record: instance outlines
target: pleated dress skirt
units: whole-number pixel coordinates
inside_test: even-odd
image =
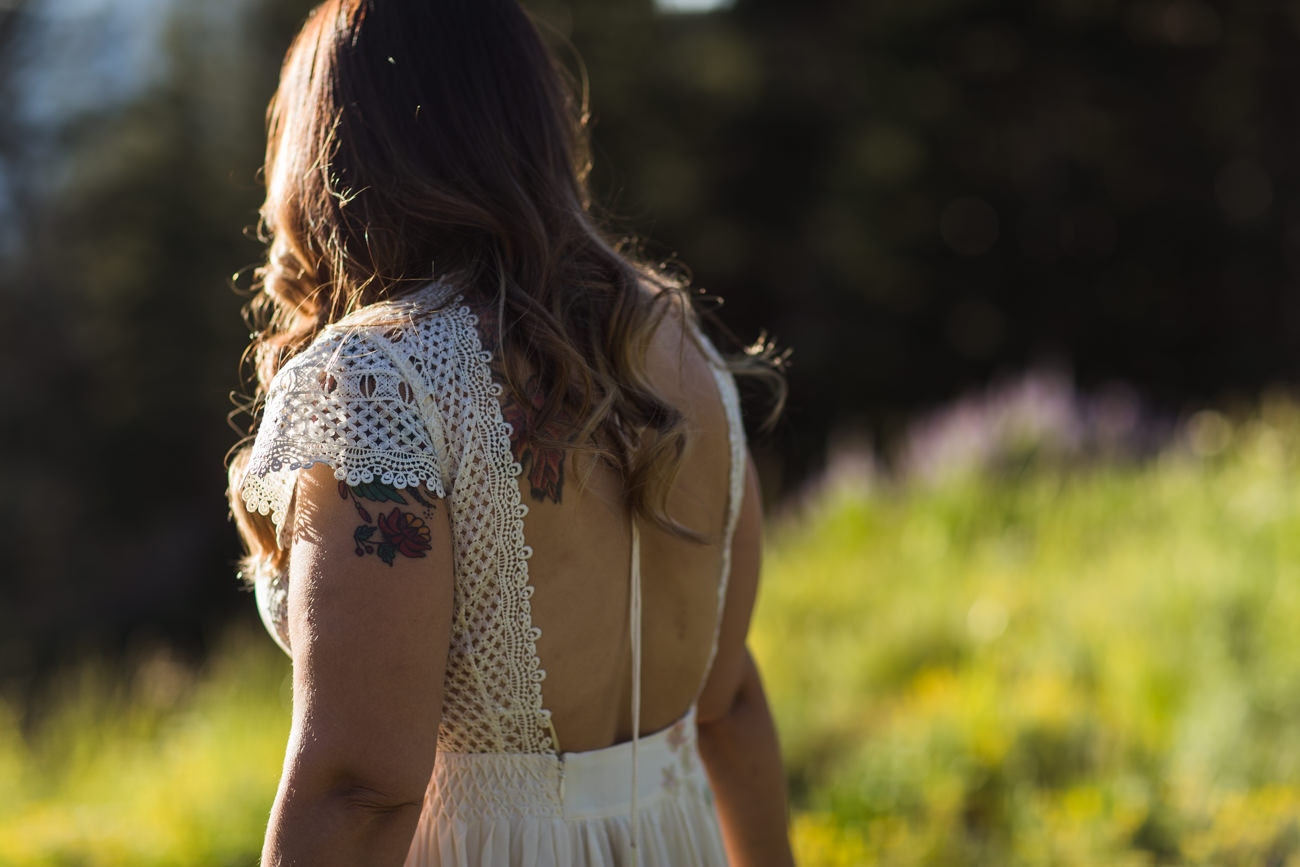
[[[716,867],[727,864],[709,784],[698,755],[693,708],[683,719],[666,729],[638,740],[634,798],[633,746],[630,742],[600,750],[559,755],[438,753],[419,825],[406,861],[407,867],[661,867]]]

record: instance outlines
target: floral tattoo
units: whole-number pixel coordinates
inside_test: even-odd
[[[435,509],[434,504],[425,498],[416,487],[399,490],[391,485],[376,481],[357,485],[339,482],[338,489],[342,499],[352,501],[360,519],[364,522],[355,529],[353,537],[357,557],[375,554],[387,565],[392,566],[398,554],[411,558],[423,558],[431,548],[431,530],[423,519],[398,507],[408,505],[406,495],[431,512]],[[391,502],[397,504],[388,512],[379,511],[376,518],[362,504],[362,500],[383,504]]]
[[[558,504],[561,500],[564,476],[565,450],[549,445],[538,445],[536,439],[555,440],[568,425],[568,415],[561,412],[547,424],[537,428],[532,423],[537,411],[545,404],[545,395],[538,379],[534,376],[527,381],[524,391],[531,407],[524,407],[509,394],[503,402],[503,416],[512,427],[511,444],[515,459],[526,472],[532,496],[539,501],[550,500]]]

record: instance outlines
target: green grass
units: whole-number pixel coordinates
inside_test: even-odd
[[[794,841],[804,865],[1300,865],[1300,455],[1300,411],[1276,403],[1199,451],[1177,446],[1143,466],[1037,467],[1013,475],[971,475],[928,487],[839,479],[770,527],[768,563],[752,640],[781,729],[795,810]],[[158,655],[125,683],[89,669],[69,678],[45,723],[27,741],[18,735],[13,709],[0,708],[0,864],[253,864],[276,783],[288,722],[286,662],[264,636],[235,635],[202,671],[190,672]]]
[[[202,671],[192,673],[161,652],[146,660],[125,684],[93,665],[69,675],[59,685],[55,708],[32,738],[24,742],[9,711],[0,716],[0,865],[248,865],[256,863],[282,760],[288,729],[287,661],[263,636],[233,635]]]
[[[1277,405],[1235,431],[1223,450],[1210,456],[1176,448],[1143,468],[1037,469],[1009,478],[970,477],[923,490],[846,485],[826,492],[798,519],[777,526],[754,638],[781,729],[800,817],[795,836],[805,864],[1300,864],[1300,535],[1300,427],[1293,407]]]

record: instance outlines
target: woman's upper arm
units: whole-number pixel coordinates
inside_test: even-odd
[[[723,717],[731,707],[746,677],[748,655],[745,643],[756,598],[761,562],[763,521],[761,500],[757,472],[751,457],[746,453],[744,494],[731,545],[731,567],[724,601],[716,655],[698,702],[697,714],[700,722],[707,722]]]
[[[426,790],[434,760],[452,618],[453,572],[449,518],[446,503],[422,487],[398,489],[378,482],[351,487],[335,479],[329,466],[320,464],[299,473],[293,519],[288,608],[289,633],[293,659],[293,720],[285,771],[287,784],[319,792],[364,792],[394,806],[421,800]]]

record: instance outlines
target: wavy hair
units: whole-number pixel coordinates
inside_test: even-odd
[[[682,277],[650,265],[601,231],[593,217],[587,182],[590,166],[585,92],[550,52],[533,23],[514,0],[326,0],[312,11],[286,54],[277,91],[269,107],[260,237],[269,244],[248,311],[255,333],[249,349],[259,401],[280,367],[330,323],[363,306],[418,288],[436,277],[449,280],[495,313],[501,375],[529,412],[528,431],[553,430],[562,446],[597,452],[622,475],[630,506],[638,515],[677,535],[700,538],[667,514],[667,497],[681,463],[687,436],[682,414],[653,387],[644,371],[649,340],[675,300],[693,315]],[[231,460],[232,508],[250,553],[249,565],[284,567],[269,519],[245,512],[237,490],[247,458],[247,447]],[[544,385],[545,401],[535,408],[521,390],[530,375]],[[739,371],[780,378],[762,359],[741,362]]]

